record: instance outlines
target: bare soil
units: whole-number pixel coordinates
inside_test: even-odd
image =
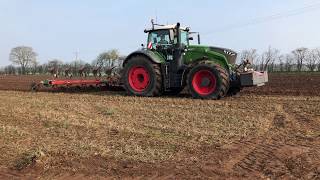
[[[60,93],[42,92],[36,93],[16,91],[12,90],[28,90],[21,83],[18,87],[11,85],[11,90],[2,87],[9,82],[32,82],[34,77],[10,77],[9,80],[0,79],[0,88],[8,91],[0,91],[0,179],[29,178],[52,179],[93,179],[116,178],[148,178],[187,179],[191,178],[242,179],[320,179],[320,100],[319,93],[315,88],[319,87],[320,79],[316,74],[301,80],[297,75],[283,75],[271,77],[269,86],[244,90],[241,96],[228,97],[218,101],[208,101],[192,99],[188,96],[151,98],[133,97],[126,96],[122,93],[106,91],[100,92],[70,93]],[[290,82],[279,83],[273,78],[292,78]],[[292,85],[294,79],[299,81]],[[271,93],[266,90],[272,87]]]
[[[320,73],[310,73],[306,72],[302,73],[297,73],[291,72],[293,73],[273,73],[269,74],[269,82],[265,85],[267,86],[248,88],[243,89],[243,93],[247,94],[270,95],[306,95],[319,96],[320,94]]]

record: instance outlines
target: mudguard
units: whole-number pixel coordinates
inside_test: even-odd
[[[158,52],[150,50],[144,49],[140,49],[142,50],[138,50],[132,53],[127,56],[123,63],[123,68],[127,62],[134,56],[139,56],[137,55],[145,56],[153,62],[158,64],[166,62],[165,61],[164,57],[162,57]]]

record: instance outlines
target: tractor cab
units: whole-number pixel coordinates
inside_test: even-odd
[[[178,42],[178,34],[180,34],[180,38],[181,42],[180,43],[186,46],[189,45],[189,41],[188,34],[189,29],[187,28],[180,28],[179,31],[181,32],[177,32],[176,25],[165,25],[167,26],[162,26],[148,30],[145,30],[146,33],[148,33],[148,42],[147,42],[149,50],[151,47],[155,49],[160,46],[165,47],[176,45]]]
[[[158,25],[153,23],[151,29],[146,29],[144,33],[148,33],[147,45],[147,49],[156,51],[162,55],[166,60],[166,61],[175,60],[175,58],[180,58],[178,57],[174,57],[174,53],[175,49],[176,51],[180,49],[180,51],[186,49],[189,44],[189,28],[180,27],[180,24],[166,25]],[[180,56],[183,54],[179,54]]]

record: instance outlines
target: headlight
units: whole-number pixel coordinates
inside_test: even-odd
[[[231,56],[235,56],[236,54],[233,52],[226,50],[224,50],[224,53]]]

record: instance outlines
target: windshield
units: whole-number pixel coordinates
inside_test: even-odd
[[[164,46],[169,45],[173,43],[177,43],[177,38],[175,37],[173,42],[170,36],[170,31],[168,30],[158,30],[156,31],[149,32],[148,39],[148,43],[147,41],[148,47],[149,48],[151,48],[156,49],[157,45],[161,45]],[[189,45],[188,32],[186,31],[181,30],[180,32],[181,40],[181,44],[187,46]]]
[[[154,48],[158,45],[169,45],[171,41],[170,37],[169,30],[157,30],[159,31],[154,31],[149,33],[148,42],[148,47],[152,46]]]

